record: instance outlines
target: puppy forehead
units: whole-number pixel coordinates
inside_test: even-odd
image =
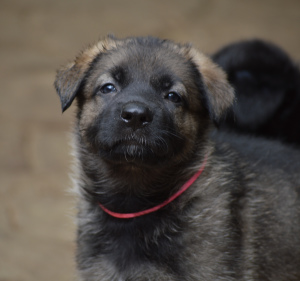
[[[99,75],[102,73],[116,73],[119,71],[124,71],[126,75],[131,75],[136,78],[148,80],[149,79],[164,77],[180,78],[182,81],[191,71],[191,62],[175,49],[161,45],[152,45],[130,44],[117,47],[107,52],[99,54],[95,61],[94,68]]]

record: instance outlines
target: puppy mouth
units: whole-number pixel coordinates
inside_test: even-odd
[[[113,160],[130,163],[153,162],[154,160],[166,155],[168,152],[168,147],[167,143],[161,140],[151,141],[144,138],[124,138],[114,142],[114,144],[110,147],[108,156]]]
[[[155,151],[150,143],[143,139],[124,139],[126,140],[121,140],[116,142],[116,143],[113,147],[114,152],[118,152],[123,153],[125,157],[134,157],[142,158],[145,153],[147,153],[147,154],[151,153],[155,154]]]

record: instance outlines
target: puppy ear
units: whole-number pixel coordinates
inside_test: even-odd
[[[203,80],[204,85],[206,89],[206,96],[208,109],[211,117],[217,124],[220,120],[220,119],[234,103],[235,99],[234,91],[228,82],[226,73],[218,66],[214,63],[205,55],[199,52],[195,48],[190,48],[189,53],[190,58],[196,65],[200,73]]]
[[[60,98],[62,110],[63,113],[71,105],[78,92],[86,72],[88,65],[77,65],[73,63],[62,68],[57,72],[56,79],[54,84],[57,92]]]
[[[101,53],[111,49],[116,46],[116,41],[111,35],[103,40],[100,41],[96,44],[87,48],[77,56],[73,63],[71,63],[57,71],[57,73],[54,85],[57,92],[60,98],[61,102],[62,112],[69,108],[78,93],[88,71],[92,63],[97,56]]]

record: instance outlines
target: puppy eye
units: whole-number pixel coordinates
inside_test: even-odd
[[[166,99],[167,99],[172,102],[175,103],[180,103],[182,100],[181,96],[177,93],[175,92],[171,92],[166,95]]]
[[[104,85],[100,88],[100,92],[104,94],[116,92],[116,89],[114,85],[110,83],[108,83]]]

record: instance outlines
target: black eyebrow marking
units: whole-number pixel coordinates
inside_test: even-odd
[[[121,66],[117,66],[111,70],[111,74],[114,79],[121,85],[124,85],[127,79],[126,74],[126,70]]]
[[[169,74],[165,74],[159,75],[159,74],[152,78],[151,81],[152,86],[158,90],[164,91],[168,91],[174,84],[174,80]]]

